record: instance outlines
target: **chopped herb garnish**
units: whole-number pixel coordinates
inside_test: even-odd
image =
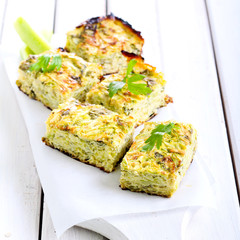
[[[123,87],[126,83],[125,83],[122,81],[114,81],[110,83],[109,86],[109,90],[108,88],[110,98],[112,98],[114,94],[116,94],[118,90],[122,89]]]
[[[162,139],[165,133],[170,134],[172,130],[175,126],[175,124],[174,123],[170,123],[166,125],[162,124],[157,125],[153,130],[152,129],[151,136],[144,142],[147,144],[142,147],[142,151],[151,151],[155,145],[155,143],[158,150],[162,144]]]
[[[43,73],[50,72],[54,71],[56,68],[58,72],[59,71],[62,65],[62,59],[60,55],[56,54],[53,55],[47,54],[43,55],[41,55],[38,59],[36,63],[32,64],[30,67],[30,71],[42,71]]]
[[[132,73],[133,69],[137,62],[137,60],[133,59],[129,61],[127,69],[126,75],[122,81],[114,81],[109,84],[109,88],[108,89],[110,98],[112,98],[114,94],[115,94],[120,90],[127,84],[128,90],[132,93],[136,95],[140,95],[141,94],[146,95],[152,92],[152,91],[148,86],[147,88],[147,83],[139,82],[140,81],[144,79],[145,77],[144,75]]]

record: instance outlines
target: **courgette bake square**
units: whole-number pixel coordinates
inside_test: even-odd
[[[162,136],[162,144],[159,149],[155,145],[151,151],[143,151],[143,146],[146,145],[145,141],[150,137],[152,130],[160,123],[149,122],[145,124],[144,128],[136,138],[130,149],[124,157],[121,163],[121,172],[120,185],[122,189],[128,189],[135,192],[144,192],[150,194],[166,197],[171,197],[174,192],[176,191],[192,160],[196,149],[197,141],[197,134],[195,129],[189,124],[179,123],[175,123],[175,127],[172,129],[170,134],[167,133]],[[167,124],[170,122],[165,122],[163,124]]]
[[[102,68],[100,65],[93,63],[89,63],[72,53],[66,53],[63,49],[59,49],[55,50],[51,50],[43,53],[39,55],[32,55],[26,60],[21,62],[19,68],[19,77],[16,83],[20,90],[27,94],[31,98],[41,101],[44,105],[52,109],[57,108],[59,104],[67,100],[68,98],[73,97],[80,101],[84,101],[86,97],[86,93],[90,90],[93,85],[99,82],[102,75]],[[62,61],[60,70],[54,69],[53,71],[43,72],[42,70],[36,71],[32,71],[31,68],[32,65],[37,63],[40,57],[45,55],[50,56],[60,56]]]
[[[146,77],[141,81],[147,84],[147,86],[153,91],[146,95],[136,95],[129,91],[127,85],[126,85],[120,90],[111,98],[109,95],[109,87],[111,82],[118,81],[122,81],[125,76],[126,69],[127,63],[120,73],[107,76],[99,83],[94,86],[87,94],[86,101],[93,104],[97,104],[102,105],[108,109],[116,112],[120,114],[124,114],[128,116],[132,116],[136,121],[139,125],[144,122],[148,120],[156,114],[158,108],[166,106],[170,102],[172,102],[172,98],[167,95],[164,91],[166,81],[164,79],[162,73],[156,72],[156,68],[150,65],[145,63],[141,57],[129,54],[124,53],[124,57],[127,62],[134,58],[137,62],[133,69],[133,73],[144,75]]]
[[[112,172],[119,161],[123,156],[132,143],[134,128],[134,122],[132,118],[109,111],[102,106],[85,103],[81,103],[75,99],[71,99],[60,105],[58,109],[53,110],[46,122],[47,130],[45,137],[43,137],[43,141],[47,145],[63,152],[80,161],[97,167],[107,172]]]
[[[73,52],[87,61],[99,63],[103,66],[103,73],[105,74],[114,73],[118,72],[121,67],[122,63],[124,59],[121,53],[122,50],[139,55],[141,55],[144,40],[139,32],[133,29],[131,25],[119,18],[112,15],[109,15],[105,17],[98,17],[90,19],[80,25],[73,30],[67,33],[67,40],[65,48],[68,52]]]

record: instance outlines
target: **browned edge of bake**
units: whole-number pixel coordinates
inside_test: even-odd
[[[130,188],[122,187],[120,184],[119,187],[123,190],[128,190],[132,192],[143,193],[154,196],[158,196],[168,198],[169,198],[173,195],[165,195],[150,193],[148,193],[144,191],[132,190]]]
[[[132,53],[122,50],[121,52],[124,57],[126,57],[130,62],[131,59],[135,59],[142,62],[144,61],[144,58],[142,56]]]
[[[91,164],[87,161],[85,159],[81,159],[74,155],[62,149],[56,148],[50,143],[49,142],[47,138],[43,137],[42,136],[42,140],[45,144],[46,145],[63,153],[68,156],[72,158],[88,165],[96,167],[107,173],[109,173],[112,171],[107,171],[103,168],[105,167],[97,167],[96,165],[92,164]],[[114,170],[115,169],[111,170],[114,171]]]
[[[111,13],[111,14],[105,16],[99,17],[94,17],[89,19],[77,26],[75,27],[78,28],[79,28],[86,25],[87,26],[88,26],[99,23],[102,21],[109,19],[112,20],[117,20],[119,21],[132,32],[138,36],[143,42],[144,40],[142,36],[141,37],[141,32],[134,29],[133,28],[131,24],[130,24],[126,21],[120,18],[115,16]]]

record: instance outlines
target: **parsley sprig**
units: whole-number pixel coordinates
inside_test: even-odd
[[[128,90],[132,93],[136,95],[138,95],[142,94],[146,95],[152,92],[152,91],[149,87],[148,88],[146,83],[138,83],[146,77],[144,75],[132,73],[133,69],[137,62],[137,60],[133,59],[131,59],[128,64],[126,75],[122,81],[114,81],[110,83],[108,89],[110,98],[112,98],[114,94],[115,94],[120,90],[127,84]]]
[[[56,54],[52,55],[48,54],[44,54],[39,57],[36,63],[32,64],[30,67],[30,71],[42,71],[43,73],[50,72],[54,71],[56,67],[57,71],[59,71],[62,65],[62,59],[60,55]]]
[[[151,136],[144,142],[147,143],[147,144],[142,147],[142,151],[151,151],[155,145],[155,143],[158,150],[162,144],[163,135],[167,133],[170,134],[172,130],[175,126],[175,124],[174,123],[170,123],[166,125],[162,124],[157,125],[153,130],[152,129]]]

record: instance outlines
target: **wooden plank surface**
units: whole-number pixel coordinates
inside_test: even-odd
[[[175,103],[181,114],[185,119],[194,123],[198,130],[198,136],[199,142],[198,149],[207,163],[215,178],[216,182],[215,188],[216,190],[217,212],[201,210],[195,217],[191,229],[189,226],[189,239],[238,239],[240,235],[240,220],[239,211],[236,211],[239,207],[234,176],[227,138],[222,106],[210,35],[205,5],[204,1],[196,1],[186,0],[184,1],[158,1],[157,7],[158,11],[159,27],[161,34],[162,55],[164,59],[164,71],[169,82],[174,89]],[[190,230],[198,231],[199,235],[197,237],[195,232]],[[201,227],[198,225],[201,221]]]
[[[129,21],[134,27],[141,23],[141,27],[145,40],[146,44],[152,44],[152,51],[149,47],[146,59],[150,61],[149,57],[153,57],[156,62],[156,55],[160,55],[161,61],[159,65],[155,63],[165,74],[165,78],[167,81],[167,90],[174,98],[174,102],[175,106],[178,110],[178,114],[182,120],[194,123],[199,133],[199,151],[203,156],[214,176],[216,180],[217,212],[204,210],[199,212],[194,218],[195,222],[191,222],[191,228],[195,231],[188,231],[187,237],[197,239],[237,239],[240,233],[239,227],[240,223],[239,211],[236,211],[239,207],[227,137],[226,130],[215,65],[208,23],[204,1],[193,1],[189,0],[179,1],[175,0],[167,1],[155,1],[155,9],[150,7],[152,1],[148,1],[147,7],[145,1],[130,1],[124,0],[120,2],[112,0],[109,5],[109,11]],[[156,23],[154,22],[157,17],[157,21],[159,42],[160,46],[158,47],[153,39],[156,28]],[[129,225],[127,220],[123,225]],[[199,227],[199,221],[202,225],[202,228]],[[204,227],[208,231],[203,231]]]
[[[82,22],[92,17],[101,16],[105,15],[106,11],[105,0],[90,0],[86,1],[82,0],[81,1],[69,0],[68,1],[62,0],[58,0],[56,8],[55,29],[55,33],[64,36],[69,31],[73,29]],[[64,233],[59,239],[64,240],[72,239],[70,240],[79,239],[85,240],[92,239],[105,239],[100,235],[82,228],[77,227],[73,227]],[[53,240],[57,239],[52,223],[49,212],[45,206],[43,213],[42,230],[42,240]]]
[[[240,19],[240,1],[236,0],[227,1],[221,0],[206,0],[213,39],[214,50],[216,56],[216,60],[224,104],[224,105],[229,131],[233,156],[235,164],[238,182],[239,193],[240,191],[240,126],[239,122],[240,116],[240,110],[239,97],[240,83],[239,79],[240,73],[240,67],[239,63],[240,59]]]
[[[0,197],[0,239],[6,239],[17,240],[21,239],[28,240],[37,240],[39,232],[40,198],[41,200],[41,186],[37,175],[29,142],[28,136],[23,119],[20,112],[13,92],[6,76],[2,61],[0,61],[0,79],[1,83],[0,94],[0,114],[1,118],[0,131],[0,154],[1,158],[0,189],[1,194]],[[32,1],[13,1],[8,1],[6,12],[3,31],[2,42],[8,48],[19,50],[20,41],[13,27],[14,22],[18,16],[22,16],[27,19],[35,26],[43,24],[43,28],[52,28],[53,18],[54,1],[43,1],[38,6],[38,11],[29,11],[29,9],[36,9],[36,2]],[[44,4],[48,3],[48,9],[44,20],[42,20],[42,13],[45,9]]]
[[[55,33],[60,34],[66,35],[67,32],[74,29],[77,26],[88,19],[94,17],[100,16],[104,16],[106,12],[106,4],[105,0],[87,0],[89,1],[81,0],[77,1],[73,0],[67,0],[69,1],[62,0],[58,0],[57,3],[56,11],[55,28]]]
[[[2,61],[0,59],[0,64],[1,86],[5,87],[0,89],[0,110],[1,120],[0,129],[1,133],[0,138],[0,142],[1,146],[0,151],[1,160],[0,185],[0,190],[1,194],[0,199],[0,239],[19,239],[23,238],[27,240],[37,240],[38,238],[40,196],[41,188],[36,171],[25,125],[13,93],[11,88],[7,82],[2,82],[3,80],[7,81],[7,76],[6,76]]]

